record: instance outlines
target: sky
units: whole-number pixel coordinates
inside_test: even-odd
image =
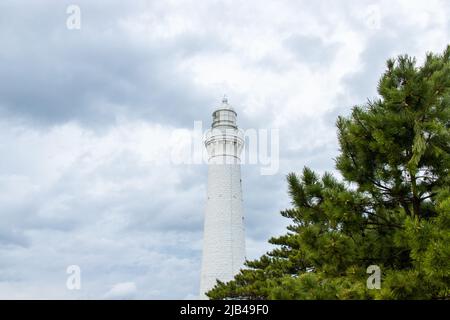
[[[385,60],[407,53],[421,62],[427,52],[442,52],[450,40],[450,6],[446,0],[406,1],[214,1],[49,1],[2,0],[0,7],[0,299],[195,299],[199,290],[204,206],[206,198],[207,165],[173,160],[188,153],[195,121],[201,121],[205,130],[210,125],[212,113],[225,93],[238,114],[238,124],[243,129],[279,130],[279,169],[272,175],[261,175],[261,163],[241,165],[246,235],[247,259],[254,259],[272,248],[266,241],[271,237],[284,234],[287,222],[278,212],[291,206],[285,179],[288,172],[300,172],[305,165],[320,173],[327,171],[336,173],[333,160],[338,154],[335,121],[339,115],[348,116],[352,107],[377,97],[377,81],[385,69]],[[67,267],[77,265],[81,271],[81,288],[69,291]],[[76,5],[80,13],[79,28],[73,28],[73,11],[67,11],[70,5]]]

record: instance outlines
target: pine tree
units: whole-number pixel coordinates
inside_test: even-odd
[[[350,117],[338,117],[337,123],[340,154],[336,160],[336,166],[345,181],[339,181],[327,172],[321,177],[306,167],[300,176],[291,172],[287,178],[292,207],[280,213],[291,221],[286,234],[268,241],[277,247],[256,260],[246,262],[246,267],[229,283],[219,282],[207,295],[213,299],[444,299],[450,299],[450,80],[450,45],[442,55],[427,54],[424,64],[418,67],[415,59],[406,55],[387,61],[387,67],[378,84],[379,98],[354,108]],[[379,266],[382,274],[380,290],[368,289],[366,285],[367,269],[371,265]]]

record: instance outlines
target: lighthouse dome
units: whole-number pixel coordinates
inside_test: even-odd
[[[225,127],[237,128],[237,124],[236,119],[237,115],[235,111],[232,106],[228,103],[228,100],[225,96],[222,100],[222,104],[214,111],[212,115],[213,117],[212,128]]]

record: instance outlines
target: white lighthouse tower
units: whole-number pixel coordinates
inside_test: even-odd
[[[245,260],[245,241],[242,202],[242,194],[240,164],[240,156],[244,142],[242,133],[237,127],[236,119],[237,115],[233,108],[228,103],[227,99],[223,98],[221,106],[213,114],[213,121],[211,129],[206,133],[205,144],[208,154],[208,177],[207,198],[205,214],[202,266],[200,288],[200,298],[207,299],[205,293],[214,287],[217,279],[224,282],[231,280],[239,272]]]

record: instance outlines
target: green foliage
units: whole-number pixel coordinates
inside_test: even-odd
[[[289,193],[293,206],[280,214],[292,221],[286,234],[268,241],[277,247],[256,260],[246,262],[246,267],[231,282],[218,284],[207,295],[214,299],[447,299],[450,295],[450,62],[450,45],[442,55],[428,54],[422,67],[418,67],[415,60],[405,55],[387,62],[387,69],[379,81],[378,90],[380,98],[354,108],[350,118],[339,117],[337,123],[340,152],[335,164],[345,180],[340,182],[327,172],[321,177],[306,167],[300,175],[292,173],[287,176]],[[378,265],[382,273],[380,290],[366,288],[366,268],[370,265]]]

